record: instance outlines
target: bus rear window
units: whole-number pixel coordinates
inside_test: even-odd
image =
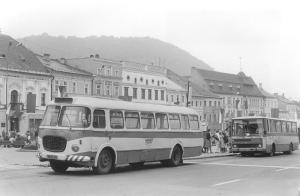
[[[57,106],[52,105],[48,106],[44,115],[43,122],[42,120],[41,126],[56,126],[58,122],[58,117],[60,109],[60,106]]]

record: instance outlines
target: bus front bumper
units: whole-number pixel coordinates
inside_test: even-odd
[[[87,162],[91,161],[91,157],[87,156],[73,155],[65,155],[56,153],[52,153],[38,152],[37,156],[41,162],[42,161],[57,160],[61,161],[78,162]]]
[[[267,150],[264,148],[231,148],[231,150],[233,153],[242,152],[264,152]]]

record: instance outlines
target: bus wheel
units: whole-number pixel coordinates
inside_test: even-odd
[[[275,149],[275,145],[273,143],[271,151],[269,153],[270,158],[271,157],[275,155],[276,150]]]
[[[59,161],[55,161],[53,160],[51,161],[50,162],[50,166],[54,172],[59,173],[64,173],[68,168],[69,167],[67,163]]]
[[[172,166],[177,166],[181,164],[182,164],[183,160],[182,162],[182,153],[183,155],[181,148],[180,150],[179,146],[175,146],[172,153],[171,158],[169,161],[171,167]]]
[[[112,171],[114,167],[113,156],[109,149],[105,149],[103,150],[102,150],[98,158],[97,167],[93,167],[93,169],[94,173],[99,174],[106,174]]]

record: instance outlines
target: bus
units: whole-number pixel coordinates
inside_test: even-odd
[[[243,156],[253,155],[253,154],[258,152],[267,154],[272,157],[276,152],[283,152],[289,154],[298,149],[299,141],[297,130],[297,123],[293,121],[273,118],[263,117],[258,117],[250,116],[248,117],[243,117],[233,118],[231,128],[230,134],[231,142],[231,151],[234,153],[239,153]]]
[[[193,109],[184,107],[153,104],[139,103],[93,97],[70,97],[66,98],[55,98],[47,107],[39,130],[38,139],[38,156],[41,161],[49,161],[51,167],[54,172],[64,172],[70,167],[91,167],[96,174],[105,174],[110,172],[117,166],[125,164],[129,164],[135,167],[141,166],[146,162],[160,161],[163,165],[170,166],[177,166],[183,164],[183,157],[201,156],[203,144],[203,131],[205,131],[199,120],[198,113]]]

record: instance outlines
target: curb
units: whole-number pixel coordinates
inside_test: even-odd
[[[216,158],[230,156],[234,156],[240,153],[231,153],[229,154],[222,154],[218,155],[206,156],[201,156],[201,155],[197,157],[184,158],[184,160],[192,160],[203,159]]]

